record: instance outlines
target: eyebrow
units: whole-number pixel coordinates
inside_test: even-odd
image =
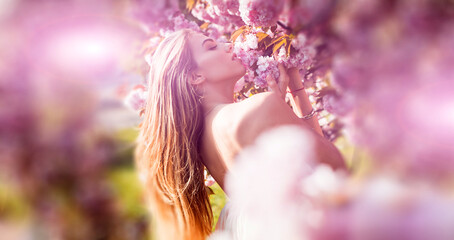
[[[209,38],[205,39],[202,43],[202,45],[203,47],[205,43],[209,41],[215,42],[213,39]]]

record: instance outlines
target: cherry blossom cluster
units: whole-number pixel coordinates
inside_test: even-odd
[[[246,75],[235,89],[240,92],[235,93],[236,98],[240,100],[251,95],[253,92],[258,94],[257,88],[267,90],[267,78],[270,77],[276,80],[279,78],[278,63],[287,68],[295,67],[300,69],[300,75],[305,87],[313,89],[307,93],[310,93],[316,109],[320,113],[327,109],[332,110],[327,103],[328,97],[333,106],[339,102],[339,97],[334,97],[334,95],[326,96],[324,101],[321,96],[327,94],[320,94],[327,85],[325,77],[328,71],[329,67],[326,54],[318,55],[317,46],[312,39],[308,39],[305,33],[301,32],[294,36],[285,34],[284,29],[280,28],[256,28],[250,27],[235,39],[234,46],[234,52],[248,70]],[[335,117],[326,113],[318,114],[322,118],[331,118],[329,119],[319,119],[324,133],[327,138],[334,141],[339,136],[342,125]],[[281,47],[274,50],[272,45],[267,47],[265,42],[275,41],[277,45],[285,37],[287,37],[288,45],[283,44]],[[262,40],[265,33],[268,39],[263,42],[259,42],[259,34],[262,34]],[[339,107],[337,113],[346,111],[345,107]],[[316,101],[322,104],[315,104]],[[249,84],[251,82],[255,83],[253,85]],[[275,54],[271,53],[275,50]]]
[[[259,48],[257,33],[267,34],[270,38],[274,37],[278,37],[282,35],[282,31],[278,31],[272,32],[269,28],[266,33],[260,28],[250,28],[250,31],[239,36],[234,43],[234,52],[241,60],[248,70],[248,79],[253,80],[256,85],[263,88],[267,86],[265,77],[270,76],[276,79],[279,77],[278,64],[279,63],[283,64],[286,68],[296,67],[302,69],[303,72],[311,66],[312,60],[316,54],[315,48],[307,41],[304,34],[300,33],[292,40],[291,45],[291,53],[287,54],[285,46],[280,47],[276,52],[276,56],[274,56],[261,44]]]
[[[422,0],[416,2],[403,0],[393,4],[379,1],[364,2],[359,0],[342,6],[338,19],[332,22],[337,38],[342,44],[343,48],[335,54],[332,68],[334,86],[342,93],[337,103],[327,99],[324,103],[339,109],[346,105],[350,112],[341,118],[345,125],[345,133],[354,143],[371,151],[376,161],[385,166],[397,169],[403,174],[437,180],[448,177],[454,168],[453,151],[443,143],[454,141],[454,127],[445,105],[453,103],[454,99],[450,93],[454,88],[451,80],[454,76],[454,70],[449,64],[454,59],[453,40],[454,32],[451,27],[454,22],[454,14],[446,9],[452,9],[452,3]]]
[[[257,68],[255,72],[256,72],[257,76],[254,81],[260,86],[265,86],[267,77],[271,76],[271,78],[278,79],[280,74],[279,72],[278,65],[277,61],[273,57],[269,56],[260,56],[257,61]]]
[[[322,17],[330,17],[329,12],[335,7],[336,1],[332,0],[298,0],[296,1],[286,1],[286,5],[283,14],[281,14],[279,19],[283,21],[288,23],[290,27],[294,28],[298,28],[304,25],[314,24],[317,21],[323,20]],[[319,22],[316,23],[319,24]]]
[[[142,85],[138,85],[140,86],[136,88],[128,93],[124,100],[125,105],[129,108],[134,111],[139,112],[145,108],[147,99],[148,93]]]
[[[152,0],[132,0],[129,9],[129,14],[134,18],[141,21],[142,23],[146,24],[148,28],[152,31],[159,31],[163,26],[168,24],[169,16],[173,16],[173,14],[179,10],[178,0],[164,0],[160,1]]]
[[[203,0],[193,8],[191,14],[200,20],[209,23],[214,28],[221,32],[233,32],[236,28],[245,24],[239,15],[239,0]]]
[[[268,27],[269,26],[275,25],[275,24],[280,14],[284,8],[285,1],[277,0],[241,0],[240,3],[239,10],[241,14],[242,19],[247,25]]]
[[[302,69],[307,69],[311,66],[312,62],[316,55],[316,50],[313,45],[311,45],[307,39],[306,35],[302,33],[298,33],[298,35],[291,41],[292,51],[289,55],[285,47],[280,47],[278,54],[278,58],[277,58],[280,63],[283,63],[286,68],[290,68],[295,67]]]
[[[248,70],[248,80],[252,80],[257,86],[263,87],[267,86],[265,78],[270,71],[276,72],[277,68],[274,64],[270,64],[268,63],[275,61],[271,58],[262,56],[263,53],[264,52],[258,49],[258,39],[254,33],[249,33],[244,36],[240,36],[234,44],[234,52],[238,58],[242,61],[244,65]],[[275,69],[271,69],[274,65]]]

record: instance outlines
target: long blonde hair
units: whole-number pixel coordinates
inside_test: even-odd
[[[204,183],[204,167],[200,153],[200,140],[203,129],[204,118],[200,100],[201,96],[191,85],[189,81],[197,65],[193,58],[189,45],[190,30],[180,30],[165,38],[160,44],[153,55],[149,79],[149,94],[135,153],[136,165],[146,189],[146,195],[151,214],[156,223],[159,239],[204,239],[211,233],[213,222],[213,216],[209,199]]]

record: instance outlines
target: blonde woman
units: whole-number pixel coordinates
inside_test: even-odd
[[[251,144],[263,132],[280,125],[292,124],[311,130],[316,147],[315,151],[319,161],[330,164],[335,168],[344,167],[343,159],[335,147],[328,141],[323,138],[316,117],[311,114],[312,108],[304,91],[294,92],[293,110],[286,103],[283,97],[286,89],[295,90],[302,87],[297,70],[287,71],[280,66],[281,77],[277,80],[269,78],[272,91],[258,94],[238,103],[233,103],[233,91],[235,83],[244,75],[246,70],[232,52],[232,46],[228,43],[219,43],[201,34],[185,29],[172,34],[162,41],[155,52],[152,60],[149,83],[149,95],[136,150],[136,161],[138,170],[145,185],[148,204],[154,221],[158,239],[205,239],[211,232],[213,224],[213,215],[204,183],[204,166],[224,190],[224,178],[235,161],[235,156],[244,148]]]

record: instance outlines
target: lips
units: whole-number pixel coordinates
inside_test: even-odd
[[[232,56],[232,61],[236,60],[237,58],[236,54],[234,53]]]

